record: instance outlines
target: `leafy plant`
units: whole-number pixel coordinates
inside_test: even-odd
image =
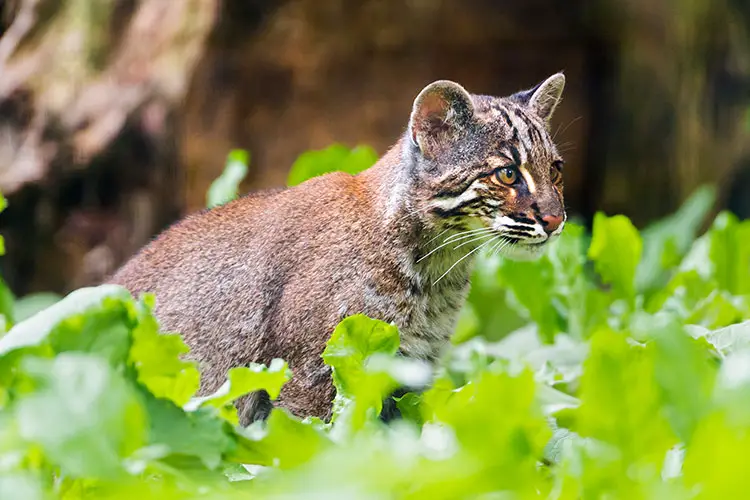
[[[210,186],[207,193],[207,207],[211,208],[228,203],[238,197],[240,184],[247,175],[250,156],[247,151],[237,149],[230,152],[223,172]]]
[[[354,174],[364,171],[375,163],[378,157],[375,151],[367,146],[359,146],[351,149],[339,144],[335,144],[325,149],[310,151],[301,154],[292,166],[287,181],[287,186],[294,186],[314,177],[336,171],[341,171]]]
[[[696,237],[713,200],[712,190],[701,190],[677,213],[639,233],[626,217],[597,214],[592,233],[569,223],[558,242],[537,262],[513,262],[483,255],[476,266],[469,300],[449,350],[435,368],[398,356],[398,327],[360,315],[346,318],[334,331],[322,357],[332,370],[337,393],[331,422],[298,418],[277,407],[266,421],[239,428],[233,400],[263,388],[274,399],[294,372],[282,360],[230,370],[226,383],[212,395],[196,397],[199,375],[195,364],[182,358],[188,349],[177,334],[160,333],[149,295],[136,299],[120,287],[106,286],[79,290],[43,311],[17,324],[0,340],[0,497],[27,499],[234,498],[742,498],[750,485],[744,466],[750,430],[750,223],[722,212],[704,235]],[[396,388],[427,385],[428,389],[395,397],[402,418],[387,424],[378,417],[384,402]],[[296,174],[295,182],[347,164],[350,153],[338,152]]]

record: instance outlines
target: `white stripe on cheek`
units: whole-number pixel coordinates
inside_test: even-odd
[[[526,182],[528,189],[531,194],[534,194],[536,190],[536,186],[530,173],[525,167],[521,166],[519,169],[521,174]]]
[[[450,198],[442,200],[436,200],[433,202],[433,206],[440,209],[445,210],[450,210],[454,208],[463,203],[473,199],[478,198],[478,194],[474,188],[471,188],[466,191],[457,197]]]

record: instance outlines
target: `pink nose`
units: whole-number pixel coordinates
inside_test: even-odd
[[[550,234],[559,228],[563,221],[563,217],[555,215],[546,215],[542,217],[544,229],[547,234]]]

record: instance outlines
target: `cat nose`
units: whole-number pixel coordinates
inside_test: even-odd
[[[548,235],[552,233],[559,228],[563,221],[563,216],[553,215],[549,214],[542,217],[542,224],[545,231]]]

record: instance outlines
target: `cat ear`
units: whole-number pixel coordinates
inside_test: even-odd
[[[549,121],[555,109],[561,100],[562,93],[565,85],[565,76],[561,73],[556,73],[545,80],[533,88],[513,95],[515,100],[524,104],[530,108],[541,118],[545,121]]]
[[[440,80],[432,83],[423,89],[414,101],[408,129],[408,133],[411,140],[420,150],[425,157],[433,157],[446,148],[456,139],[461,131],[469,126],[474,115],[474,109],[471,97],[467,91],[459,84],[445,80]]]

